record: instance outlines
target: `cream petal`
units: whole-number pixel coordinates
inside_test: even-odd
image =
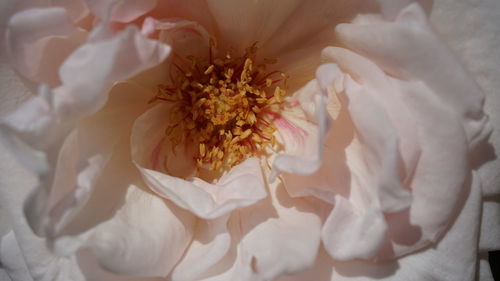
[[[281,25],[299,5],[301,1],[293,0],[287,0],[278,2],[261,0],[249,1],[241,1],[225,0],[219,1],[209,0],[207,2],[211,13],[217,24],[220,39],[221,49],[226,50],[233,49],[238,53],[242,52],[248,47],[257,42],[262,43],[268,40]]]
[[[75,27],[71,21],[65,9],[61,7],[50,7],[46,8],[37,8],[25,10],[17,13],[12,16],[9,21],[6,32],[6,36],[7,56],[11,64],[24,76],[37,82],[49,83],[52,87],[60,84],[58,73],[59,67],[65,58],[85,40],[86,32]]]
[[[85,245],[91,248],[99,263],[104,268],[113,272],[135,276],[158,277],[166,277],[173,267],[178,261],[191,241],[194,224],[194,216],[170,203],[134,185],[130,185],[123,205],[113,218],[99,225],[84,236],[87,240]]]
[[[194,176],[194,166],[192,146],[185,144],[172,151],[170,140],[165,137],[165,130],[169,123],[169,116],[171,105],[164,103],[156,106],[139,117],[134,124],[131,139],[132,157],[148,186],[157,194],[172,201],[182,208],[189,210],[201,218],[212,219],[222,216],[236,209],[251,205],[266,196],[265,187],[259,160],[251,157],[233,168],[214,183],[210,183]]]
[[[337,260],[343,261],[355,259],[368,259],[373,257],[382,245],[387,228],[387,224],[384,219],[383,214],[379,209],[373,206],[364,206],[360,204],[353,205],[347,200],[337,195],[333,210],[325,222],[322,231],[322,242],[330,256]]]
[[[400,211],[409,207],[411,202],[411,195],[402,185],[399,173],[399,160],[398,139],[393,127],[383,108],[373,99],[371,94],[347,76],[345,80],[345,93],[347,98],[345,105],[349,111],[355,127],[359,144],[347,148],[346,157],[351,176],[351,187],[349,191],[349,201],[338,196],[334,204],[334,208],[323,228],[322,237],[327,252],[334,258],[338,260],[348,260],[358,258],[373,258],[382,245],[387,229],[383,213]]]
[[[400,12],[394,22],[388,22],[368,24],[342,24],[337,26],[336,31],[338,38],[351,49],[375,62],[387,73],[406,80],[417,80],[425,81],[429,88],[436,92],[441,100],[459,114],[464,124],[470,146],[472,149],[485,138],[492,130],[487,122],[488,118],[483,113],[484,96],[480,88],[464,69],[460,63],[441,40],[437,36],[427,22],[426,16],[418,4],[411,4]]]
[[[271,196],[253,206],[232,213],[228,227],[231,234],[232,242],[231,250],[221,262],[210,270],[202,280],[206,281],[239,280],[243,281],[250,280],[272,280],[281,275],[298,273],[311,267],[315,262],[320,242],[319,236],[320,234],[321,220],[314,212],[313,207],[303,200],[290,198],[279,180],[270,185]]]
[[[7,116],[0,126],[1,141],[8,145],[26,167],[37,173],[41,176],[40,186],[33,192],[29,201],[27,212],[35,230],[39,235],[47,232],[48,221],[37,219],[48,214],[50,205],[56,202],[48,202],[52,183],[56,170],[50,167],[57,165],[59,150],[71,128],[75,126],[78,120],[87,114],[93,113],[103,106],[107,99],[107,87],[113,82],[135,74],[162,61],[168,53],[168,47],[154,41],[143,38],[135,28],[131,28],[108,40],[98,40],[94,37],[70,56],[61,67],[61,78],[64,84],[51,92],[47,87],[41,87],[39,94],[20,106],[17,110]],[[78,174],[87,168],[92,169],[87,171],[95,174],[90,178],[95,178],[100,167],[105,164],[107,156],[102,157],[110,147],[94,145],[95,151],[88,149],[81,152],[73,150],[80,146],[73,135],[73,144],[68,140],[67,153],[62,159],[67,156],[67,160],[76,165],[71,168],[58,165],[62,168],[68,168],[75,172],[71,174],[76,181]],[[67,203],[63,209],[76,207],[71,194],[65,199]],[[84,204],[86,195],[79,194],[78,205]],[[92,142],[84,136],[80,140],[84,146]],[[89,193],[92,182],[78,183],[87,186],[85,190]],[[90,164],[86,162],[87,157],[95,162]],[[78,156],[83,159],[70,158]]]
[[[87,115],[95,112],[104,105],[107,99],[106,91],[110,83],[133,76],[162,62],[169,55],[170,47],[156,41],[144,38],[135,26],[131,26],[109,40],[95,40],[99,36],[96,31],[92,35],[91,42],[85,44],[72,53],[60,68],[60,74],[63,85],[55,90],[54,103],[57,109],[71,115]],[[79,94],[85,91],[85,95]]]
[[[47,281],[52,280],[60,281],[67,280],[85,281],[84,277],[81,273],[75,259],[71,257],[60,257],[56,256],[47,249],[44,239],[36,236],[31,230],[24,217],[22,207],[24,199],[36,182],[35,177],[23,168],[7,150],[0,148],[0,157],[2,160],[0,164],[0,204],[2,213],[8,217],[12,231],[2,238],[0,242],[0,259],[2,262],[2,268],[6,270],[10,276],[14,281],[37,280]]]
[[[198,220],[194,233],[193,239],[184,256],[171,272],[170,277],[171,281],[188,281],[201,279],[205,273],[220,261],[225,256],[229,249],[231,244],[231,237],[227,227],[229,215],[210,220]]]
[[[134,116],[138,116],[146,107],[148,97],[140,94],[140,90],[128,84],[120,84],[112,89],[110,103],[98,113],[77,123],[78,127],[71,132],[65,139],[54,161],[53,173],[52,178],[46,180],[30,195],[25,204],[27,218],[34,230],[42,235],[48,235],[52,238],[61,234],[68,223],[70,223],[85,205],[96,186],[101,185],[102,178],[115,177],[108,167],[114,165],[115,160],[109,162],[114,152],[118,152],[117,148],[123,139],[127,140]],[[127,166],[121,162],[121,167]]]
[[[328,47],[323,50],[322,55],[324,59],[330,60],[338,64],[341,69],[349,74],[366,88],[370,89],[367,94],[383,107],[386,114],[395,130],[394,135],[398,137],[398,143],[399,151],[404,169],[402,172],[402,180],[406,183],[410,181],[412,177],[421,152],[420,148],[418,135],[415,129],[416,123],[402,99],[402,94],[400,90],[380,68],[370,61],[346,49],[334,47]],[[374,124],[375,128],[384,126]]]
[[[157,0],[144,0],[140,1],[128,0],[121,0],[117,1],[109,0],[85,0],[86,3],[90,11],[97,17],[102,19],[106,17],[106,14],[110,8],[111,12],[109,20],[112,22],[120,22],[125,23],[130,22],[145,14],[154,8],[157,4]]]
[[[369,96],[379,96],[369,92],[374,89],[363,88],[351,79],[345,79],[346,93],[349,99],[356,98],[348,106],[362,142],[369,141],[378,142],[384,146],[370,146],[373,151],[382,161],[369,162],[371,157],[359,156],[367,153],[366,148],[356,152],[347,147],[346,159],[351,173],[351,188],[348,193],[352,204],[366,208],[366,202],[373,202],[367,206],[378,207],[372,203],[378,201],[379,207],[386,212],[402,210],[411,203],[409,211],[398,212],[384,216],[388,226],[387,234],[383,245],[379,244],[380,252],[375,254],[380,258],[386,258],[402,255],[429,245],[437,241],[455,215],[455,210],[461,203],[467,171],[467,146],[462,126],[455,113],[441,103],[436,94],[420,82],[404,82],[394,79],[390,81],[401,94],[403,105],[408,108],[411,119],[415,120],[421,149],[421,154],[410,184],[412,201],[399,182],[397,148],[393,140],[396,133],[391,131],[387,116],[381,119],[376,117],[385,115],[382,108],[377,109],[377,102]],[[386,172],[381,174],[386,178],[380,182],[381,186],[392,187],[388,189],[366,189],[360,188],[370,182],[370,170],[361,163],[351,161],[364,158],[368,159],[367,165],[384,165]],[[326,243],[328,252],[337,259],[335,246],[342,248],[345,243]],[[386,136],[381,138],[367,137],[374,133]],[[332,231],[341,231],[348,228],[331,227]],[[324,230],[322,239],[327,239],[328,230]],[[341,259],[356,257],[345,255]],[[358,118],[366,114],[365,120]],[[436,130],[436,128],[447,128],[444,130]],[[353,111],[352,107],[360,107]]]
[[[326,98],[327,90],[322,80],[333,79],[335,78],[322,76],[334,76],[339,73],[335,65],[325,65],[318,70],[317,74],[318,80],[313,80],[301,89],[296,92],[288,102],[291,106],[281,113],[273,122],[277,129],[282,139],[285,151],[281,154],[277,155],[272,164],[272,171],[269,179],[273,182],[280,173],[292,173],[300,175],[305,175],[313,173],[321,166],[323,154],[323,145],[330,126],[330,119],[326,111]]]

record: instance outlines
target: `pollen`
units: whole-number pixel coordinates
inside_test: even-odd
[[[286,91],[277,84],[286,85],[287,76],[279,71],[266,71],[269,64],[274,64],[276,60],[264,59],[262,64],[256,64],[256,56],[257,48],[255,43],[240,57],[234,57],[229,52],[222,57],[213,58],[211,48],[207,59],[189,57],[181,64],[173,63],[178,75],[169,78],[171,83],[158,85],[157,93],[152,101],[168,102],[172,104],[173,108],[170,113],[174,122],[166,128],[165,133],[172,143],[174,147],[183,142],[193,143],[198,150],[193,159],[198,167],[216,171],[226,170],[240,163],[248,157],[259,157],[265,153],[265,148],[274,145],[276,141],[273,135],[276,129],[272,124],[272,120],[282,110]]]

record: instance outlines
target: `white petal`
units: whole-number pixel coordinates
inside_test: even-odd
[[[192,146],[186,144],[180,145],[173,153],[169,139],[165,135],[165,130],[170,122],[168,118],[171,105],[163,103],[156,106],[137,119],[134,125],[131,139],[132,157],[141,172],[144,179],[150,188],[159,195],[172,201],[182,208],[189,210],[201,218],[210,219],[222,216],[236,209],[251,205],[266,196],[259,160],[251,157],[233,168],[214,183],[210,183],[194,176],[194,161],[192,157]]]
[[[25,204],[27,218],[34,230],[38,233],[53,237],[61,234],[66,226],[85,205],[94,189],[102,184],[102,178],[116,178],[114,171],[109,169],[108,163],[114,152],[119,153],[116,149],[122,140],[127,140],[134,117],[139,115],[146,107],[148,97],[140,94],[140,90],[127,84],[121,84],[113,89],[112,98],[107,107],[98,113],[79,122],[77,127],[64,141],[57,153],[57,159],[52,160],[55,164],[52,178],[46,178],[44,182],[34,190]],[[126,167],[126,161],[120,163],[121,167]],[[128,143],[124,151],[128,151]],[[110,181],[105,184],[110,185]]]
[[[279,132],[284,144],[285,152],[276,156],[272,164],[272,171],[269,179],[272,181],[281,173],[292,173],[302,175],[314,173],[321,165],[323,154],[323,147],[326,136],[330,127],[330,119],[326,111],[326,101],[327,89],[317,80],[312,80],[305,86],[294,94],[289,102],[292,106],[284,111],[281,116],[277,117],[273,122]],[[335,76],[337,68],[333,65],[325,65],[325,68],[331,68],[328,72]],[[316,76],[320,76],[322,72],[320,70]]]
[[[169,47],[156,41],[144,38],[135,27],[130,26],[118,35],[108,40],[95,41],[95,34],[91,42],[82,46],[69,56],[60,69],[60,74],[63,85],[55,90],[54,104],[58,111],[64,111],[71,116],[79,116],[93,113],[103,106],[107,100],[106,90],[112,82],[133,76],[162,62],[170,51]]]
[[[135,276],[160,277],[165,277],[178,261],[191,241],[194,222],[194,216],[178,208],[174,205],[132,184],[129,189],[123,206],[112,219],[101,224],[89,232],[86,243],[93,251],[100,265],[113,272]]]
[[[14,281],[36,280],[47,281],[62,281],[68,280],[83,281],[84,279],[75,260],[71,257],[58,257],[52,254],[46,247],[44,239],[39,238],[32,232],[24,218],[22,207],[24,199],[36,181],[32,174],[23,169],[7,151],[2,148],[0,151],[0,157],[2,160],[0,166],[0,204],[2,207],[2,212],[8,217],[12,227],[12,232],[6,236],[3,237],[0,243],[0,258],[3,267]]]
[[[212,280],[216,281],[229,280],[273,280],[280,275],[289,274],[294,274],[307,269],[314,264],[319,246],[319,233],[321,225],[321,220],[313,211],[313,207],[304,201],[290,198],[279,181],[270,186],[271,197],[261,201],[255,205],[233,213],[229,222],[229,227],[233,244],[229,253],[222,262],[208,272],[204,281]]]
[[[7,52],[10,63],[22,74],[28,78],[38,82],[43,82],[55,86],[59,84],[58,69],[61,64],[66,57],[83,42],[86,35],[85,31],[77,29],[71,21],[65,9],[60,7],[52,7],[48,8],[43,8],[29,9],[18,13],[10,18],[6,33]]]
[[[227,228],[228,216],[223,216],[219,218],[211,220],[198,220],[194,233],[193,240],[186,251],[185,255],[172,271],[170,277],[172,281],[182,281],[197,280],[201,279],[204,274],[221,260],[227,253],[231,244],[231,238]]]
[[[456,58],[434,33],[428,24],[424,13],[418,4],[411,4],[400,12],[394,23],[344,24],[337,26],[336,31],[341,41],[350,48],[374,61],[387,73],[406,80],[420,80],[425,81],[429,88],[437,93],[440,99],[459,114],[464,124],[470,146],[474,147],[490,133],[491,129],[487,123],[488,118],[484,115],[482,109],[484,101],[484,95],[476,83],[463,68]]]

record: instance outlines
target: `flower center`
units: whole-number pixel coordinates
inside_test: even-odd
[[[183,67],[173,62],[178,74],[169,85],[159,85],[157,94],[154,99],[174,104],[170,113],[171,121],[165,132],[173,144],[173,148],[181,142],[188,142],[193,143],[199,148],[194,158],[198,167],[203,167],[212,170],[224,170],[238,164],[248,157],[258,156],[262,154],[266,146],[275,146],[275,138],[273,134],[276,129],[272,124],[271,119],[283,108],[283,99],[286,92],[276,84],[282,82],[286,84],[286,75],[279,71],[266,72],[266,66],[274,62],[266,60],[263,64],[255,65],[255,54],[257,50],[255,44],[246,50],[244,56],[233,58],[229,53],[223,58],[213,58],[211,50],[209,58],[205,60],[193,57],[188,57],[189,67]]]

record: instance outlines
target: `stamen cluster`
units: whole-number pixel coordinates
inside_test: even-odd
[[[171,79],[172,85],[159,85],[155,100],[173,103],[172,116],[174,121],[166,128],[166,133],[175,148],[179,143],[187,141],[196,145],[198,149],[195,159],[197,166],[215,170],[227,169],[241,162],[248,157],[259,156],[267,145],[275,146],[274,130],[276,130],[271,121],[282,108],[286,91],[274,84],[281,82],[286,83],[286,76],[280,71],[266,72],[266,66],[272,62],[266,60],[264,64],[254,65],[256,49],[254,45],[246,50],[245,56],[234,58],[229,53],[223,58],[212,58],[211,49],[209,58],[205,60],[189,56],[189,67],[182,67],[178,64],[174,63],[179,75]]]

